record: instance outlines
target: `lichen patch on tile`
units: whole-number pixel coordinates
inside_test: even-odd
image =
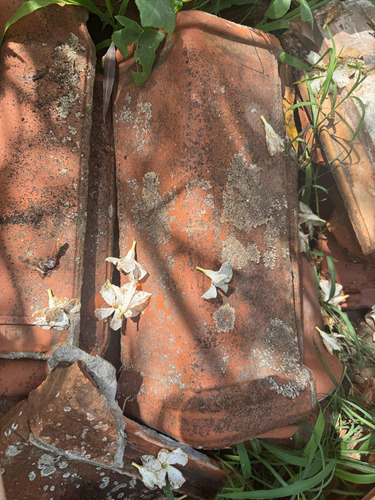
[[[223,243],[222,250],[222,262],[228,262],[234,269],[241,269],[251,262],[258,264],[260,261],[260,253],[257,245],[252,243],[247,243],[246,247],[233,235],[229,235]]]
[[[235,309],[228,303],[223,305],[218,309],[217,309],[213,315],[214,323],[216,329],[218,333],[224,333],[233,330],[235,322]]]

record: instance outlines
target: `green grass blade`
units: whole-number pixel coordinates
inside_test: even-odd
[[[331,474],[335,467],[335,463],[332,461],[326,468],[314,476],[304,480],[298,480],[283,487],[270,490],[258,490],[250,492],[242,492],[219,494],[217,498],[224,498],[242,500],[250,499],[257,500],[269,499],[273,500],[277,498],[285,498],[307,492],[312,488],[323,482]]]
[[[240,460],[241,468],[243,476],[245,480],[251,477],[252,471],[248,453],[244,443],[240,443],[238,444],[237,445],[237,450]]]

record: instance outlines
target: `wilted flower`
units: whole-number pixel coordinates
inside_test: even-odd
[[[342,349],[340,344],[337,341],[334,335],[332,334],[328,334],[317,327],[316,328],[320,334],[324,345],[330,354],[333,354],[333,351],[339,351]]]
[[[108,279],[100,290],[100,292],[106,303],[112,307],[106,308],[97,308],[94,312],[98,320],[102,320],[107,318],[113,314],[110,324],[110,327],[114,330],[120,329],[122,324],[122,318],[130,318],[135,317],[144,311],[148,304],[151,296],[151,293],[138,290],[135,282],[129,282],[121,287],[111,284]]]
[[[341,284],[335,283],[335,290],[334,294],[330,299],[331,282],[327,280],[321,279],[319,285],[321,292],[321,297],[322,301],[332,305],[336,307],[341,310],[341,306],[339,304],[349,296],[347,295],[340,295],[343,288]]]
[[[285,149],[285,144],[283,140],[275,131],[270,124],[268,124],[263,115],[260,118],[264,124],[266,136],[266,142],[269,153],[271,156],[275,156],[284,151]]]
[[[213,298],[217,298],[217,288],[219,288],[226,293],[228,290],[228,284],[232,278],[232,270],[230,265],[228,262],[224,262],[218,272],[216,271],[208,270],[198,267],[195,268],[208,276],[212,282],[209,290],[201,297],[207,300]]]
[[[48,288],[49,306],[36,311],[32,314],[36,317],[35,325],[48,330],[52,328],[62,331],[68,329],[71,324],[71,320],[72,316],[80,311],[80,302],[76,299],[69,299],[65,297],[54,296],[51,289]]]
[[[128,274],[130,281],[140,281],[145,275],[146,277],[147,272],[135,259],[135,251],[136,241],[133,241],[132,247],[124,258],[107,257],[106,260],[112,263],[116,266],[119,271],[124,271],[125,274]]]
[[[300,250],[303,252],[307,252],[309,248],[309,234],[305,234],[303,231],[299,230],[298,233]]]
[[[299,225],[306,224],[310,236],[313,233],[314,227],[323,225],[326,221],[320,218],[315,214],[313,212],[309,206],[300,201],[299,204]]]
[[[176,468],[171,465],[173,464],[186,465],[188,461],[188,455],[179,448],[178,448],[170,452],[164,448],[160,450],[156,458],[151,455],[145,455],[141,457],[142,463],[144,465],[141,466],[133,462],[132,465],[138,469],[142,477],[142,480],[146,487],[153,489],[157,486],[161,489],[166,485],[166,477],[167,477],[172,489],[177,489],[181,487],[185,481],[185,480],[181,472]]]
[[[313,51],[311,51],[307,54],[306,58],[307,62],[312,66],[314,66],[317,68],[324,70],[326,69],[326,66],[322,59],[321,61],[321,56],[317,53]]]
[[[301,251],[306,252],[309,247],[309,240],[312,238],[315,225],[316,226],[322,226],[326,222],[313,213],[309,206],[300,201],[299,204],[299,239],[300,247]],[[308,231],[306,234],[302,228],[303,224]]]

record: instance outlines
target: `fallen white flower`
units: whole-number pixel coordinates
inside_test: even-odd
[[[317,327],[316,328],[320,334],[324,345],[330,354],[333,354],[333,351],[339,351],[342,349],[340,345],[332,334],[328,334]]]
[[[317,68],[324,70],[326,69],[326,65],[324,64],[323,60],[319,61],[321,57],[319,54],[313,51],[310,51],[308,55],[307,53],[306,59],[308,63],[312,66],[314,66]]]
[[[336,283],[335,288],[334,295],[329,299],[331,287],[331,282],[327,280],[321,279],[319,285],[321,292],[321,297],[322,301],[332,305],[336,307],[341,310],[340,302],[346,299],[349,295],[342,295],[341,292],[343,288],[341,284]]]
[[[350,84],[350,77],[355,73],[356,69],[352,67],[348,66],[348,64],[340,64],[334,71],[332,77],[333,80],[336,84],[339,89],[343,88]]]
[[[315,214],[313,212],[309,206],[300,201],[299,204],[299,225],[306,224],[307,228],[308,228],[309,236],[311,236],[313,232],[315,226],[319,226],[323,225],[327,222],[320,218]]]
[[[211,280],[211,285],[209,289],[202,297],[207,300],[217,297],[217,288],[219,288],[226,293],[228,290],[228,284],[232,278],[232,270],[230,265],[228,262],[224,262],[219,270],[219,271],[206,270],[197,266],[196,269],[202,272],[208,276]]]
[[[131,281],[140,281],[143,277],[147,275],[147,271],[136,261],[135,256],[135,251],[136,241],[133,241],[132,247],[124,258],[119,258],[109,257],[105,260],[114,264],[119,271],[124,271],[124,273],[128,275]]]
[[[188,461],[188,455],[179,448],[178,448],[170,452],[164,448],[160,450],[156,458],[151,455],[145,455],[141,457],[142,463],[144,465],[141,466],[133,462],[132,465],[138,469],[142,477],[142,480],[146,487],[153,490],[156,486],[162,489],[166,484],[166,479],[167,477],[172,489],[178,489],[184,484],[185,480],[181,472],[176,468],[171,465],[173,464],[186,465]]]
[[[299,242],[300,251],[303,252],[307,252],[309,248],[309,234],[305,234],[303,231],[299,230],[298,232]]]
[[[49,306],[41,309],[34,312],[32,316],[36,316],[36,320],[33,324],[47,330],[53,328],[60,331],[70,328],[72,315],[77,314],[80,310],[80,302],[76,299],[69,299],[65,297],[54,296],[52,290],[48,288]]]
[[[94,312],[98,320],[103,320],[109,317],[113,314],[110,324],[110,326],[113,330],[117,330],[121,328],[123,318],[131,318],[143,313],[149,302],[151,295],[151,293],[138,290],[135,282],[130,282],[125,284],[121,288],[112,284],[107,280],[100,290],[100,292],[106,303],[112,307],[106,308],[97,308]]]
[[[266,142],[269,153],[271,156],[275,156],[281,153],[285,150],[285,144],[283,140],[275,131],[270,124],[268,124],[263,115],[260,118],[264,124],[266,137]]]

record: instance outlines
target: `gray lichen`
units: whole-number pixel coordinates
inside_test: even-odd
[[[218,333],[227,332],[233,330],[235,322],[235,308],[231,307],[229,303],[223,305],[218,309],[217,309],[213,315],[214,323],[216,329]]]
[[[247,244],[246,247],[233,235],[229,235],[223,243],[222,252],[222,262],[228,262],[233,267],[237,269],[241,269],[246,266],[249,262],[253,262],[257,264],[260,262],[260,253],[256,244],[250,243]]]
[[[171,235],[171,224],[174,219],[169,213],[170,208],[175,204],[176,199],[175,195],[169,194],[169,201],[165,200],[161,195],[159,191],[160,183],[156,172],[147,172],[143,178],[143,187],[141,197],[132,209],[133,219],[137,228],[141,234],[146,233],[150,238],[154,244],[166,244],[170,241]]]

